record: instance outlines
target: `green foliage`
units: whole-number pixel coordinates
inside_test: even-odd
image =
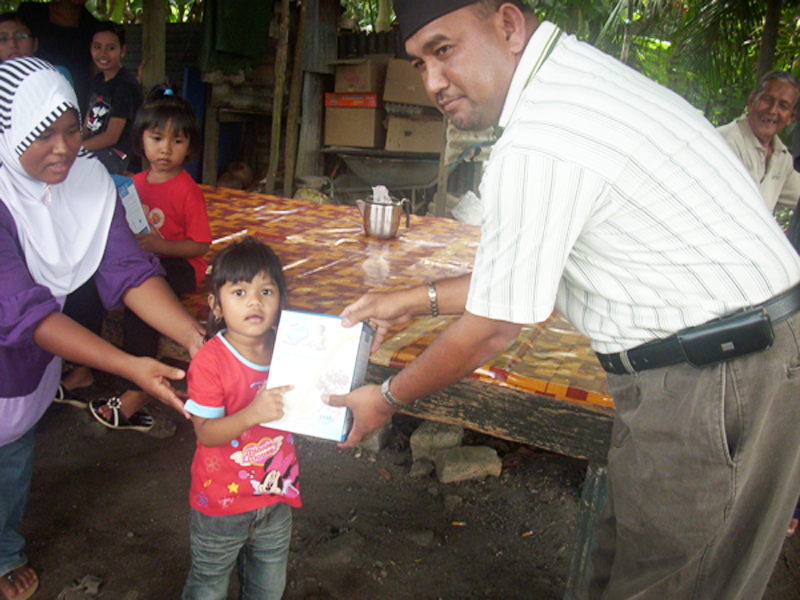
[[[109,20],[124,24],[138,23],[141,19],[143,0],[88,0],[86,7],[95,17],[101,20]],[[168,22],[198,22],[202,20],[202,12],[203,4],[202,0],[169,0],[168,15]],[[16,10],[22,1],[46,2],[50,0],[0,0],[0,12]]]
[[[536,0],[533,4],[539,16],[555,22],[563,29],[617,57],[621,57],[623,46],[627,43],[629,49],[626,62],[649,77],[677,92],[699,109],[715,124],[728,122],[743,112],[748,94],[752,91],[760,51],[767,0],[578,0],[570,2],[559,0]],[[800,33],[800,0],[782,0],[784,5],[773,68],[800,71],[798,44]]]
[[[375,27],[378,15],[378,0],[342,0],[341,3],[343,16],[355,22],[361,31],[375,31]],[[390,23],[394,21],[393,10],[390,19]]]

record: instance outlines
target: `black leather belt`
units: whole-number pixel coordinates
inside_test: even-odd
[[[701,342],[706,330],[712,330],[709,325],[719,321],[724,326],[727,317],[676,333],[666,338],[647,343],[628,350],[613,354],[596,354],[605,371],[619,375],[632,374],[648,370],[665,367],[685,362],[696,363],[688,358],[684,345],[684,338],[692,338],[696,342],[699,337]],[[730,316],[731,320],[740,314],[766,313],[766,325],[777,323],[800,311],[800,283],[762,304],[752,308],[745,313],[736,313]],[[768,343],[748,351],[732,355],[731,358],[769,347],[771,343],[771,337]],[[719,360],[710,360],[697,366],[719,362]],[[736,323],[732,327],[728,325],[728,332],[735,331]],[[741,332],[747,336],[750,332]]]

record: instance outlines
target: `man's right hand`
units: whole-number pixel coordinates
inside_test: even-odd
[[[349,328],[360,322],[365,321],[377,331],[371,349],[372,353],[377,350],[391,328],[408,322],[414,317],[413,302],[416,288],[394,292],[382,293],[371,292],[366,294],[345,308],[340,315],[343,319],[342,325]]]

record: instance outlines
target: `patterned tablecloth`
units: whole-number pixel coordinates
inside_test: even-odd
[[[403,222],[397,239],[383,240],[364,236],[360,212],[355,207],[327,205],[201,185],[206,198],[214,242],[207,258],[211,262],[213,255],[231,241],[249,234],[270,245],[280,257],[284,265],[291,305],[294,309],[335,315],[367,290],[381,291],[469,273],[480,237],[479,228],[448,219],[412,216],[409,229]],[[580,334],[556,312],[545,323],[525,327],[513,345],[477,370],[472,376],[486,382],[510,387],[553,398],[613,408],[604,373],[589,345],[589,340]],[[452,317],[421,318],[396,331],[371,358],[372,363],[400,368],[422,352],[450,321]],[[200,289],[189,301],[195,314],[208,314],[205,299],[208,290],[206,278]]]

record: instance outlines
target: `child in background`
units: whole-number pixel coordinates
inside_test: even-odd
[[[294,386],[266,389],[277,325],[282,308],[288,303],[281,263],[271,248],[253,239],[247,238],[222,250],[213,262],[208,333],[211,337],[192,360],[187,376],[189,399],[184,408],[192,417],[198,441],[191,469],[190,522],[191,569],[183,593],[183,600],[227,599],[228,582],[233,566],[237,564],[242,599],[280,600],[285,586],[292,522],[291,508],[301,505],[293,434],[260,425],[283,417],[282,396]]]
[[[122,26],[111,21],[100,23],[92,39],[91,52],[93,62],[100,72],[92,79],[88,107],[83,129],[84,148],[92,153],[104,164],[111,174],[122,174],[125,170],[138,171],[142,166],[137,157],[132,156],[132,136],[131,128],[135,115],[142,102],[142,89],[135,76],[121,64],[126,52],[125,32]]]
[[[183,166],[184,161],[201,150],[201,142],[197,118],[190,104],[164,84],[153,89],[137,114],[132,129],[135,151],[147,158],[151,166],[148,170],[135,175],[133,179],[151,228],[150,233],[137,235],[141,249],[158,256],[166,274],[165,278],[177,296],[194,291],[205,275],[206,263],[203,258],[212,242],[204,195]],[[152,417],[141,409],[151,398],[140,390],[127,390],[118,398],[90,402],[91,413],[108,428],[124,428],[147,432],[152,426]],[[123,348],[132,355],[155,357],[158,348],[159,334],[131,311],[126,310],[123,319]]]

